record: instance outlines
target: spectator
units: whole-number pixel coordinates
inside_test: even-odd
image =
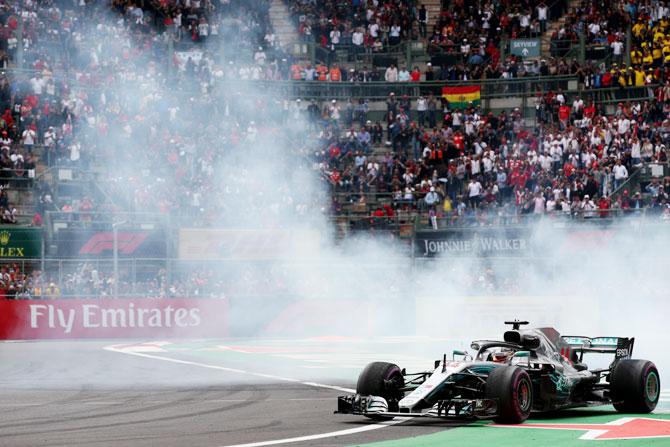
[[[613,167],[614,181],[614,189],[617,190],[625,182],[628,177],[628,172],[625,166],[621,164],[621,160],[617,160],[615,166]]]
[[[396,64],[391,64],[386,70],[384,77],[385,81],[388,82],[398,82],[398,71],[395,65]]]

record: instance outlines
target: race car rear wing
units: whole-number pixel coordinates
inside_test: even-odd
[[[561,336],[562,342],[566,344],[568,350],[582,353],[586,352],[603,353],[611,353],[615,355],[615,360],[631,358],[635,339],[624,337],[597,337],[575,336]]]

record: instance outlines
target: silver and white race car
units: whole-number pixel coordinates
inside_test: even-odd
[[[450,361],[445,354],[442,360],[436,360],[433,370],[411,374],[394,364],[383,362],[372,362],[360,373],[355,395],[339,396],[337,413],[362,415],[374,419],[385,419],[399,416],[457,418],[491,418],[502,423],[520,423],[527,419],[531,412],[544,412],[567,408],[612,404],[620,412],[649,413],[656,407],[660,394],[660,378],[657,368],[651,361],[631,359],[635,338],[607,337],[561,336],[554,328],[520,329],[527,321],[511,321],[512,329],[505,332],[502,341],[478,340],[472,342],[471,349],[475,352],[454,351]],[[585,353],[613,354],[614,358],[607,368],[590,369],[583,362]]]

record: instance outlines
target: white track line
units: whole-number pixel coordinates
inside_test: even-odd
[[[242,444],[229,445],[224,447],[258,447],[283,444],[310,441],[340,436],[344,436],[378,429],[401,423],[412,418],[395,418],[394,420],[382,423],[367,425],[355,428],[338,431],[298,437],[258,442]]]
[[[175,363],[230,372],[258,377],[280,381],[296,383],[313,387],[331,389],[348,393],[355,393],[356,390],[337,386],[311,382],[302,381],[297,379],[284,377],[234,368],[230,368],[221,366],[183,360],[140,352],[136,352],[118,349],[114,346],[107,346],[102,349],[118,353],[159,360]]]
[[[136,352],[118,349],[114,346],[108,346],[103,349],[113,352],[181,364],[236,373],[241,374],[300,384],[313,387],[331,389],[351,393],[355,393],[354,389],[345,388],[341,387],[313,382],[301,381],[296,379],[226,367],[178,359],[140,352]],[[231,445],[226,447],[257,447],[302,442],[354,434],[363,432],[385,428],[389,426],[398,424],[410,419],[412,419],[408,417],[396,418],[390,421],[337,431],[297,437],[263,441],[251,443]]]

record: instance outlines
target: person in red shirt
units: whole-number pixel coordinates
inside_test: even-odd
[[[341,150],[338,146],[338,145],[334,143],[330,146],[329,151],[329,155],[331,159],[335,159],[339,158],[341,154]]]
[[[453,143],[459,152],[459,156],[464,154],[465,145],[464,147],[464,137],[460,130],[457,130],[453,138]]]
[[[575,168],[573,164],[569,161],[568,161],[564,164],[563,168],[563,172],[566,177],[567,178],[571,181],[574,174]]]
[[[330,75],[330,81],[336,82],[340,82],[342,78],[341,70],[340,69],[337,64],[334,64],[329,73]]]
[[[32,219],[31,226],[36,227],[41,227],[43,224],[43,219],[40,213],[38,212],[36,212]]]
[[[608,88],[612,86],[612,74],[608,71],[607,71],[603,74],[601,82],[603,88]]]
[[[302,76],[302,67],[298,64],[293,64],[290,69],[291,73],[291,79],[294,80],[301,80]]]
[[[602,196],[599,201],[598,203],[598,207],[600,211],[600,218],[604,218],[608,217],[609,213],[608,211],[611,207],[611,200],[606,196]]]
[[[378,207],[373,211],[372,216],[372,217],[377,218],[381,218],[386,217],[386,214],[382,208]]]
[[[413,70],[410,74],[410,78],[412,82],[420,82],[421,78],[421,73],[418,67],[416,65]]]
[[[337,185],[340,183],[341,177],[341,176],[338,170],[336,169],[334,169],[331,174],[330,176],[330,180],[333,185]]]
[[[327,79],[328,69],[325,65],[320,64],[316,67],[317,79],[320,81],[326,81]]]
[[[595,115],[596,111],[596,107],[594,102],[592,100],[589,105],[585,107],[584,111],[584,115],[590,119],[592,119]]]
[[[381,207],[377,207],[372,213],[371,215],[370,222],[371,226],[375,226],[377,224],[383,225],[386,214],[384,211]]]
[[[6,109],[1,118],[5,122],[7,130],[8,129],[12,129],[14,126],[14,120],[12,116],[11,111],[10,109]]]
[[[564,129],[567,127],[568,122],[570,115],[571,108],[568,105],[564,104],[559,107],[559,120],[561,124],[561,128]]]
[[[630,194],[628,189],[623,190],[623,195],[621,198],[621,203],[620,205],[621,209],[625,211],[630,209],[631,205],[631,203]]]

